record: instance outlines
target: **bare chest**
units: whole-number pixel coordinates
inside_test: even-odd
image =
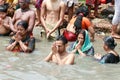
[[[60,2],[55,2],[53,3],[49,1],[46,3],[46,6],[47,10],[53,12],[51,11],[56,12],[58,12],[59,11],[61,6]]]
[[[30,16],[30,12],[29,11],[27,12],[21,12],[21,11],[17,13],[15,17],[16,20],[21,20],[28,21]]]

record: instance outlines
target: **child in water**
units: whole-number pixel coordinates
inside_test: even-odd
[[[102,64],[107,63],[118,63],[119,61],[119,54],[114,50],[117,44],[115,42],[114,38],[110,36],[109,37],[105,37],[104,40],[104,47],[103,45],[104,50],[108,53],[103,56],[102,57],[100,53],[99,55],[98,53],[93,56],[101,62],[99,63],[104,63]]]

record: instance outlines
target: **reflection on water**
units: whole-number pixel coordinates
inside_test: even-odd
[[[36,41],[36,47],[35,51],[31,54],[17,53],[13,53],[5,50],[5,48],[8,44],[9,40],[9,37],[0,37],[0,58],[0,80],[120,80],[119,76],[120,68],[119,69],[120,63],[116,64],[101,64],[96,61],[91,57],[81,57],[77,55],[76,54],[75,65],[70,66],[72,65],[59,66],[53,63],[48,63],[43,61],[44,57],[47,56],[50,50],[50,45],[51,47],[52,42],[48,41],[43,37],[41,39],[40,34],[40,30],[37,26],[37,28],[35,28],[35,32],[38,32],[34,34],[37,40]],[[95,47],[96,52],[104,52],[102,48],[102,39],[98,39],[98,41],[93,42],[94,46],[98,46],[100,47]],[[120,51],[119,48],[120,47],[118,44],[117,51]]]

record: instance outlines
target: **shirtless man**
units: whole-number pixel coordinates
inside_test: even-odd
[[[0,36],[8,36],[11,30],[10,31],[10,26],[12,23],[12,19],[10,17],[6,16],[7,14],[7,7],[4,5],[0,5]]]
[[[52,32],[55,32],[56,28],[57,30],[58,28],[59,27],[61,23],[64,18],[65,9],[66,7],[65,8],[65,3],[63,1],[59,0],[43,0],[41,8],[41,22],[45,31],[47,35],[47,39],[48,38],[51,36],[55,37],[58,36],[54,33]]]
[[[75,56],[74,53],[68,53],[66,50],[67,42],[68,42],[64,36],[59,36],[55,42],[54,42],[52,46],[52,50],[50,54],[45,58],[45,61],[49,62],[50,61],[51,61],[59,65],[72,64],[74,64],[74,60]]]
[[[27,31],[30,33],[32,33],[33,27],[34,29],[35,19],[35,12],[29,8],[29,6],[30,0],[19,0],[20,8],[15,11],[13,18],[13,22],[14,26],[11,27],[12,31],[16,33],[17,31],[17,23],[21,21],[21,20],[29,22],[28,23],[28,27]]]

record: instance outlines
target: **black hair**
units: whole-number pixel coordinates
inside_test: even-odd
[[[7,11],[8,7],[5,5],[0,5],[0,12],[4,12],[7,13]]]
[[[77,16],[77,17],[74,23],[75,28],[75,32],[77,36],[79,32],[82,28],[82,15],[81,15]]]
[[[75,13],[77,17],[74,23],[75,28],[75,32],[77,36],[79,32],[82,28],[82,19],[84,15],[86,17],[89,13],[89,11],[87,7],[86,6],[82,6],[78,8]]]
[[[117,46],[117,42],[116,44],[114,38],[110,36],[106,36],[103,40],[104,40],[104,45],[105,43],[108,47],[109,48],[113,50],[115,50],[113,49]]]
[[[80,13],[84,14],[82,15],[86,17],[89,13],[89,11],[87,7],[85,6],[80,6],[75,12],[76,15],[79,15]]]
[[[61,40],[62,41],[64,45],[68,43],[68,41],[63,35],[59,35],[61,36],[58,36],[56,40],[59,41],[57,40]]]
[[[18,22],[17,26],[21,26],[26,30],[28,27],[28,23],[25,21],[22,21]]]

